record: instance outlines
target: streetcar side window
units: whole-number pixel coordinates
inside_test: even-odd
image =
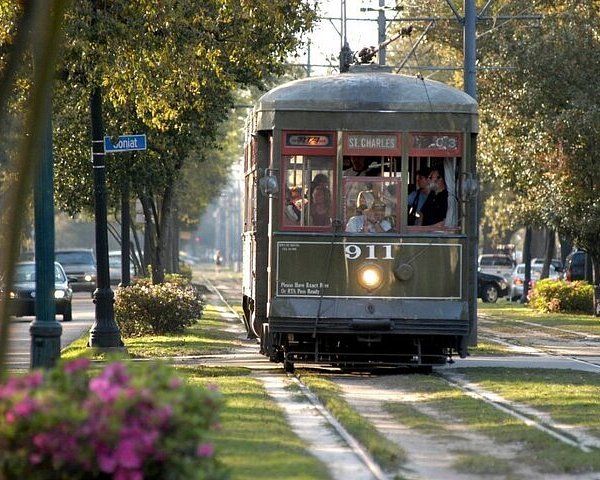
[[[447,229],[454,229],[460,226],[459,203],[460,194],[459,190],[460,166],[461,157],[409,157],[409,187],[406,202],[408,213],[408,226],[413,227],[421,227]]]
[[[285,192],[283,196],[283,226],[291,229],[300,228],[320,229],[331,228],[335,205],[334,190],[334,170],[335,162],[333,157],[293,155],[283,157],[283,169]]]

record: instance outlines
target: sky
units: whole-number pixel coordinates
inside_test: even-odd
[[[310,53],[310,62],[313,66],[311,71],[311,75],[327,74],[327,68],[316,66],[327,64],[327,59],[333,57],[333,64],[339,66],[338,58],[341,46],[341,0],[320,0],[320,10],[322,18],[317,24],[314,30],[309,36],[311,40]],[[378,46],[378,19],[379,0],[346,0],[346,34],[348,43],[352,51],[356,52],[366,46]],[[294,60],[294,63],[308,64],[308,52],[305,48],[300,57]],[[385,10],[387,19],[394,18],[395,12],[391,10]],[[361,11],[361,8],[376,10],[374,11]],[[388,0],[388,4],[393,3]]]

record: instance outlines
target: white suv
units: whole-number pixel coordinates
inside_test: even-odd
[[[479,256],[478,262],[479,272],[488,273],[502,276],[509,282],[510,282],[515,265],[515,263],[509,255],[503,254],[483,254]]]

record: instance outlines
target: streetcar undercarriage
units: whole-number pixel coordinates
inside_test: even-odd
[[[307,332],[301,333],[271,332],[268,324],[264,324],[261,336],[261,352],[275,362],[283,362],[286,371],[293,371],[295,363],[329,364],[336,367],[368,369],[380,367],[415,367],[429,372],[432,366],[441,366],[451,361],[453,352],[457,352],[463,357],[467,352],[461,352],[460,338],[452,335],[445,336],[388,334],[372,331],[344,333],[323,333]]]

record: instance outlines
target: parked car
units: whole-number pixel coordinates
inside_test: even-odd
[[[564,273],[564,279],[568,281],[584,280],[591,284],[593,280],[593,272],[591,263],[587,253],[581,250],[576,250],[568,255],[565,260]]]
[[[495,303],[498,299],[507,295],[509,288],[509,284],[503,276],[492,274],[490,274],[479,271],[478,274],[478,297],[482,299],[483,302],[488,303]]]
[[[561,260],[556,258],[552,258],[554,259],[551,259],[551,264],[554,268],[556,272],[562,272],[563,269]],[[540,258],[536,257],[531,260],[531,264],[534,265],[539,265],[543,267],[544,262],[544,258]]]
[[[108,252],[109,266],[109,272],[110,280],[111,284],[117,284],[121,283],[122,279],[122,254],[121,250],[112,250]],[[130,259],[130,265],[129,269],[130,273],[130,279],[134,279],[133,278],[135,274],[135,269]]]
[[[516,266],[512,276],[510,296],[508,297],[513,301],[520,299],[523,294],[523,288],[525,277],[525,264],[521,263]],[[534,264],[532,262],[531,267],[530,289],[534,286],[536,281],[540,279],[542,271],[543,265],[538,263]],[[549,278],[556,279],[560,278],[560,274],[551,263],[549,270]]]
[[[8,293],[8,308],[11,315],[18,316],[31,316],[35,315],[35,297],[36,293],[35,262],[18,262],[15,267],[14,283],[12,288]],[[59,263],[55,262],[54,267],[54,276],[55,286],[54,295],[56,311],[56,315],[62,315],[64,321],[72,321],[72,291],[69,285],[67,276],[63,268]]]
[[[479,272],[503,276],[509,282],[515,266],[515,263],[509,254],[483,254],[479,256],[478,262]]]
[[[84,291],[93,293],[96,288],[96,260],[92,249],[78,248],[76,249],[60,249],[55,252],[55,260],[63,266],[69,280],[70,285],[74,292]]]

